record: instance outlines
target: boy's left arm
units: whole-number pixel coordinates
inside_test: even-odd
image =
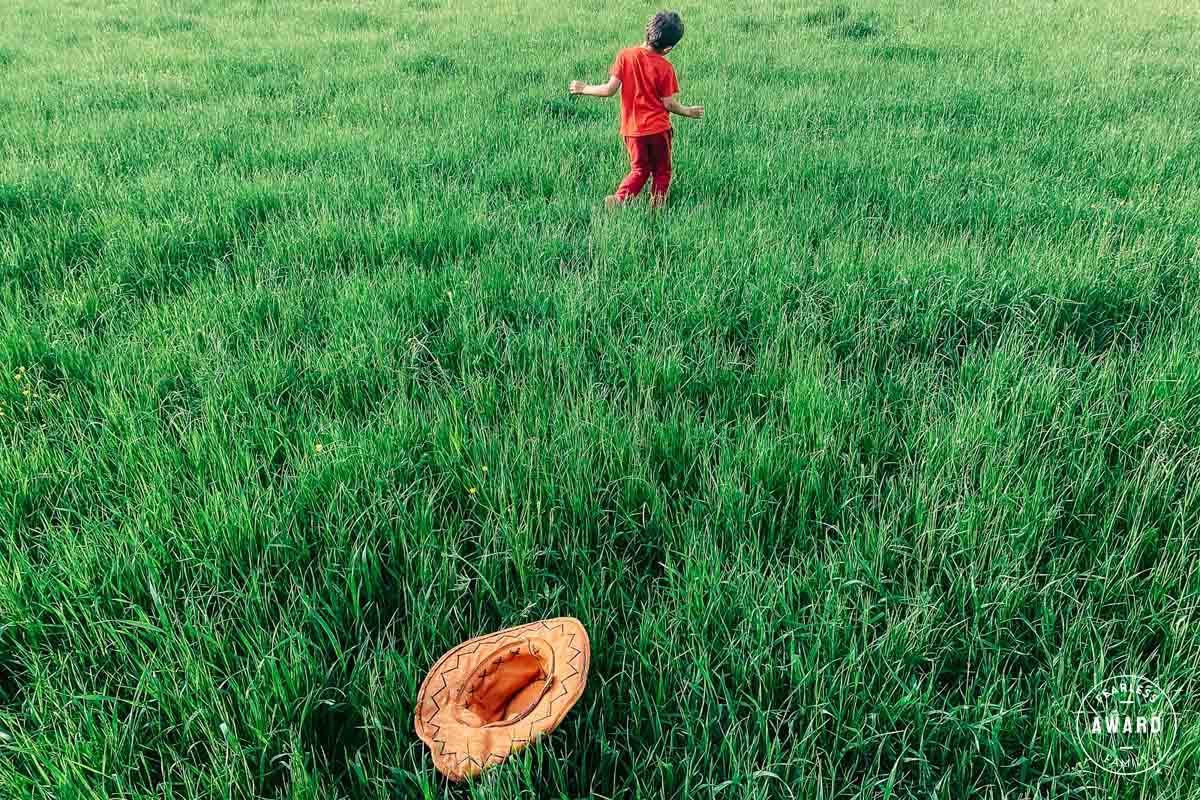
[[[679,86],[673,66],[669,65],[658,86],[663,104],[667,111],[674,114],[691,118],[699,118],[703,116],[704,110],[702,106],[685,106],[679,103],[676,98],[679,91]]]
[[[664,107],[671,113],[682,116],[693,118],[701,118],[704,114],[704,110],[703,106],[685,106],[679,103],[673,95],[662,99]]]

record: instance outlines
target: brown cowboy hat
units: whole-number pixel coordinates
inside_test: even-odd
[[[590,645],[587,633],[577,618],[561,617],[509,628],[474,638],[450,650],[434,665],[419,689],[414,725],[419,738],[430,747],[435,767],[452,780],[463,780],[499,763],[540,736],[554,729],[584,692],[590,658]]]

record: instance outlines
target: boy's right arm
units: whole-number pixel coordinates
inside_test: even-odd
[[[601,97],[611,97],[617,93],[621,84],[620,78],[623,74],[625,51],[619,51],[609,71],[609,80],[603,84],[589,85],[582,81],[575,80],[570,82],[568,87],[571,94]]]
[[[568,88],[571,94],[601,97],[610,97],[616,94],[620,86],[620,80],[614,76],[610,76],[609,80],[603,84],[590,85],[578,80],[571,81]]]

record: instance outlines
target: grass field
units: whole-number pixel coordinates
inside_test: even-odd
[[[616,48],[638,42],[651,6],[627,0],[570,5],[506,0],[4,2],[0,48],[0,798],[353,798],[432,797],[995,798],[1200,797],[1200,138],[1200,16],[1194,3],[1140,0],[869,0],[685,4],[686,38],[672,55],[687,102],[705,105],[706,119],[677,121],[673,205],[663,214],[600,207],[625,170],[614,102],[567,96],[569,79],[603,80]],[[447,788],[412,730],[416,688],[435,659],[457,642],[503,626],[555,615],[576,615],[589,627],[594,655],[588,692],[544,745],[472,784]],[[1116,778],[1089,763],[1072,728],[1081,695],[1101,677],[1146,674],[1173,696],[1180,730],[1169,762],[1137,778]]]

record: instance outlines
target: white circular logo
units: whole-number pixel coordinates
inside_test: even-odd
[[[1113,774],[1127,776],[1140,774],[1159,766],[1170,753],[1178,731],[1178,721],[1170,697],[1153,681],[1138,675],[1121,675],[1098,682],[1084,697],[1077,715],[1076,730],[1082,750],[1093,764]]]

